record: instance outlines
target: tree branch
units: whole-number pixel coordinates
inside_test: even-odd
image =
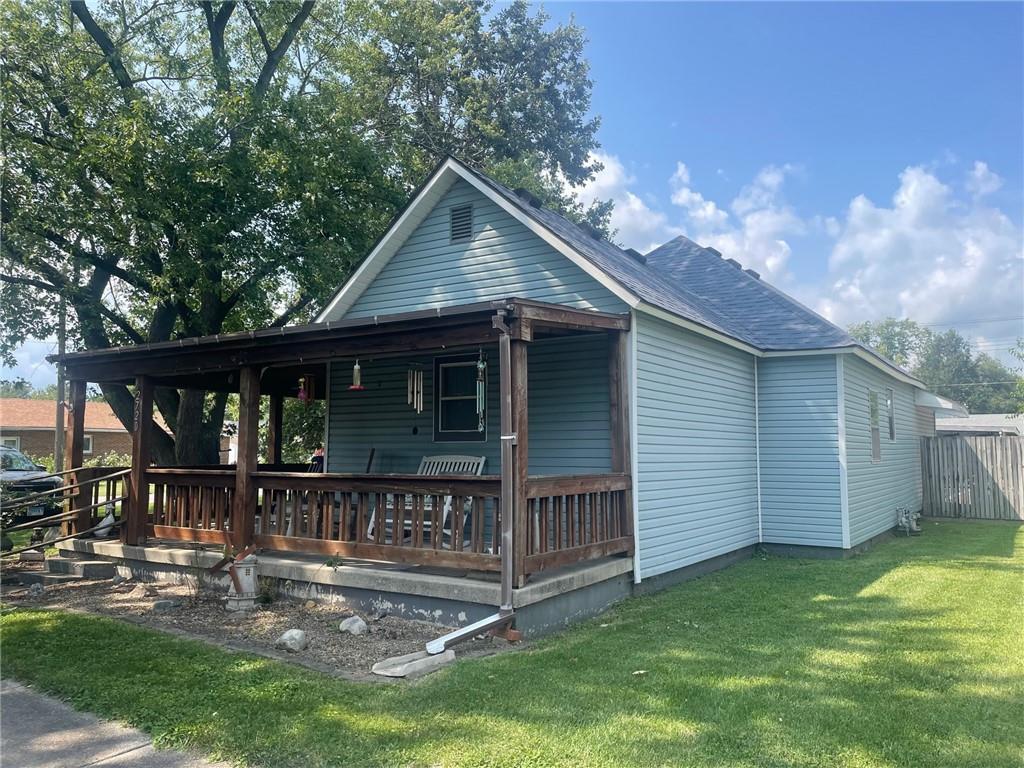
[[[253,23],[259,36],[266,54],[269,55],[273,52],[265,31],[257,15],[255,10],[250,2],[246,1],[243,4]]]
[[[86,31],[99,47],[116,81],[125,95],[127,101],[135,96],[135,90],[133,81],[121,57],[120,52],[109,36],[96,21],[89,10],[84,0],[72,0],[71,7],[74,14],[81,22]]]
[[[312,294],[302,294],[273,321],[269,326],[273,328],[285,326],[300,312],[308,306],[313,300]]]
[[[310,14],[314,6],[313,0],[306,0],[296,15],[289,23],[277,46],[270,52],[257,80],[253,93],[253,101],[258,104],[262,102],[269,88],[278,67],[300,29]]]
[[[228,59],[226,55],[224,34],[226,25],[237,4],[233,0],[222,3],[215,15],[213,11],[212,2],[205,2],[201,3],[204,13],[209,34],[214,74],[218,90],[224,92],[230,91],[230,72]]]

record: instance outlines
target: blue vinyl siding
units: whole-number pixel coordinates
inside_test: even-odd
[[[416,472],[423,455],[456,454],[487,456],[486,474],[500,473],[500,421],[497,347],[485,347],[489,363],[487,442],[433,442],[433,354],[423,354],[403,359],[361,360],[363,391],[350,392],[352,360],[337,361],[331,366],[328,467],[333,472],[364,472],[371,447],[376,449],[372,472],[393,473]],[[528,356],[529,424],[530,474],[588,473],[610,471],[607,338],[602,335],[534,341],[530,346]],[[407,403],[407,369],[411,363],[420,363],[424,372],[424,411],[418,415]],[[473,349],[438,353],[442,356],[477,351]]]
[[[459,179],[449,190],[346,313],[346,317],[353,318],[463,304],[514,296],[563,304],[577,308],[622,312],[627,310],[626,305],[603,286],[466,182]],[[449,208],[466,203],[473,203],[473,237],[469,242],[449,243]]]
[[[842,513],[838,443],[837,373],[835,355],[808,356],[761,359],[758,364],[758,375],[763,537],[766,542],[815,546],[842,547]]]
[[[641,313],[636,313],[637,455],[640,561],[640,577],[649,577],[720,555],[757,542],[757,505],[753,357]]]
[[[851,545],[855,545],[896,526],[896,507],[905,506],[918,511],[922,505],[922,483],[920,461],[920,437],[934,434],[934,419],[932,411],[914,405],[914,387],[900,382],[861,360],[849,355],[844,358],[845,415]],[[872,390],[879,392],[881,462],[872,462],[868,393]],[[885,404],[885,393],[887,386],[895,390],[896,439],[890,442]]]

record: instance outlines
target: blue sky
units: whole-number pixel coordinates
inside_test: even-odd
[[[546,6],[555,23],[573,18],[586,29],[594,83],[593,108],[601,117],[602,173],[578,194],[584,199],[613,197],[620,241],[643,250],[682,233],[737,259],[841,324],[893,315],[910,317],[940,330],[955,326],[976,341],[977,348],[1001,355],[1013,337],[1024,334],[1024,283],[1021,233],[1024,199],[1024,4],[838,3],[557,3]],[[23,348],[14,373],[45,385],[54,375],[42,359],[51,345],[36,342]]]
[[[889,315],[908,316],[939,329],[954,325],[977,339],[978,349],[998,351],[1005,340],[1024,333],[1024,273],[1021,268],[1022,172],[1024,168],[1024,8],[1021,4],[715,3],[558,3],[547,7],[555,22],[573,18],[586,29],[594,89],[593,108],[602,117],[600,158],[607,168],[581,197],[615,197],[620,240],[641,250],[681,232],[730,254],[842,324]]]

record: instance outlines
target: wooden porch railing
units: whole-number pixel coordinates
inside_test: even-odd
[[[151,468],[146,473],[146,481],[152,488],[149,504],[147,535],[157,538],[227,545],[231,542],[229,536],[231,511],[236,477],[234,470],[209,469]]]
[[[270,549],[310,552],[388,561],[492,571],[500,570],[500,480],[496,477],[319,474],[258,472],[253,475],[259,501],[254,543]]]
[[[155,538],[240,546],[244,541],[266,549],[485,571],[501,570],[501,486],[499,477],[321,474],[261,471],[251,474],[256,493],[249,537],[236,536],[232,529],[232,507],[237,473],[231,470],[211,469],[151,468],[145,475],[150,488],[146,534]],[[519,540],[527,543],[516,564],[516,572],[524,575],[606,555],[632,552],[633,545],[630,502],[631,478],[625,473],[530,477],[526,486],[527,507],[514,525],[523,526]]]
[[[523,560],[523,572],[527,574],[576,562],[619,553],[631,553],[633,549],[632,514],[630,501],[631,477],[623,473],[542,477],[529,477],[526,490],[527,510],[525,523],[527,527],[526,550]]]

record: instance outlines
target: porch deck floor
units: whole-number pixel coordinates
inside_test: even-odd
[[[327,559],[322,555],[263,550],[257,554],[259,575],[300,583],[419,596],[496,606],[500,604],[499,574],[345,558],[337,560],[338,565],[327,565]],[[211,567],[223,557],[220,547],[201,545],[183,546],[181,542],[151,540],[144,546],[125,545],[116,540],[74,539],[57,545],[62,555],[86,555],[125,561],[126,565],[161,567],[181,570]],[[513,607],[523,607],[632,572],[632,557],[611,556],[534,574],[526,585],[513,591]]]

